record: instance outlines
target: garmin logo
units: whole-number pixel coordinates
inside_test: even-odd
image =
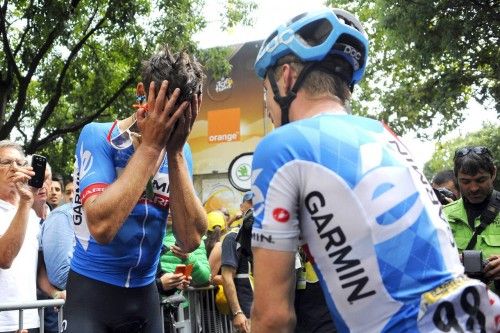
[[[239,136],[238,133],[225,133],[227,134],[211,135],[208,138],[208,139],[210,143],[223,142],[228,142],[237,141],[239,140]]]
[[[337,273],[341,288],[344,289],[350,288],[351,290],[347,299],[351,304],[356,301],[363,299],[376,294],[376,290],[366,290],[369,282],[369,278],[361,264],[361,260],[354,258],[348,258],[351,256],[352,246],[348,244],[347,238],[340,225],[334,225],[334,214],[323,209],[327,205],[324,196],[318,191],[312,191],[305,197],[305,206],[316,226],[316,231],[323,242],[325,250],[328,252],[328,257],[333,258],[333,264]]]

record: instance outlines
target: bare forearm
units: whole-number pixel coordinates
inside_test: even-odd
[[[293,332],[295,324],[294,298],[295,292],[295,272],[294,268],[295,254],[291,252],[274,251],[257,248],[252,248],[254,261],[254,275],[255,279],[254,300],[252,310],[252,332]],[[274,288],[268,288],[271,284]]]
[[[223,282],[224,292],[230,308],[232,313],[236,313],[236,312],[241,310],[241,309],[237,296],[236,288],[234,282],[233,277],[223,273],[222,278]]]
[[[172,153],[168,152],[168,158],[170,189],[170,205],[173,216],[173,231],[177,241],[184,252],[191,252],[197,248],[201,241],[201,237],[205,234],[207,227],[206,214],[200,202],[195,193],[182,152]]]
[[[0,238],[0,269],[9,269],[13,261],[18,254],[23,243],[25,237],[31,204],[30,202],[20,202],[18,209],[10,224],[9,228],[6,231]]]
[[[157,161],[160,155],[159,151],[146,146],[140,145],[128,163],[123,172],[117,179],[100,194],[89,198],[84,206],[91,234],[98,242],[107,243],[112,240],[127,218],[143,193],[147,183],[155,171]]]

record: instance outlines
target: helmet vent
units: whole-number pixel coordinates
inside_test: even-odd
[[[319,19],[303,26],[296,32],[296,36],[301,38],[306,46],[310,47],[314,47],[323,44],[329,36],[333,29],[332,23],[326,19]]]

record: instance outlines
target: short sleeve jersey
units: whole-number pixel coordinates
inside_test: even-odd
[[[261,141],[254,154],[252,170],[255,220],[252,233],[252,246],[283,251],[295,251],[302,243],[321,282],[330,311],[335,318],[339,332],[418,332],[416,320],[422,294],[464,273],[450,229],[442,214],[440,205],[424,175],[419,171],[406,148],[392,132],[381,123],[371,119],[349,115],[323,114],[315,117],[290,123],[275,130]]]
[[[152,192],[149,196],[148,191],[144,191],[140,199],[112,241],[108,244],[99,244],[90,234],[83,205],[88,198],[101,193],[120,176],[134,152],[134,146],[119,150],[112,147],[108,139],[119,134],[116,123],[92,123],[85,126],[81,133],[76,147],[75,178],[76,191],[73,206],[73,222],[75,229],[76,243],[71,265],[71,269],[80,274],[90,278],[111,284],[124,287],[140,287],[154,282],[162,241],[165,233],[169,204],[169,189],[168,166],[166,155],[158,171],[150,181]],[[192,161],[190,147],[186,144],[183,151],[191,176],[192,174]]]

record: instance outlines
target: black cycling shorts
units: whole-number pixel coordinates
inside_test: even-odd
[[[120,287],[88,278],[70,270],[67,285],[67,298],[64,308],[64,317],[63,328],[67,329],[63,332],[76,333],[157,333],[162,331],[159,296],[155,282],[145,287],[130,288]]]

